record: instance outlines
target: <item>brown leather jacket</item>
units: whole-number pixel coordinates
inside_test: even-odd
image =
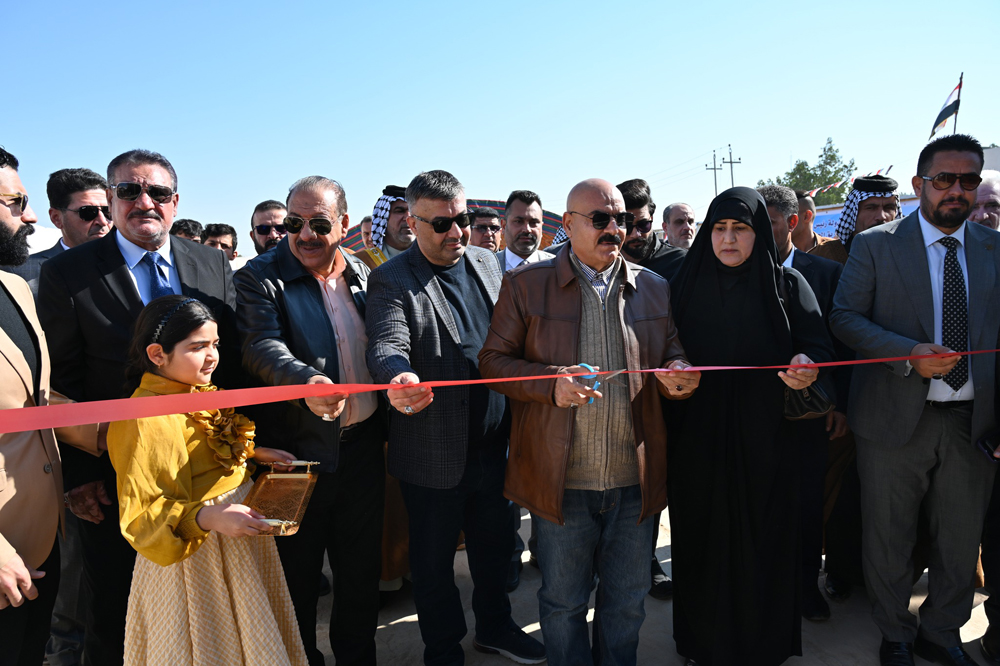
[[[553,259],[526,265],[506,274],[494,312],[488,336],[479,356],[480,372],[484,378],[551,375],[577,364],[582,302],[581,285],[571,265],[567,246]],[[511,441],[506,475],[505,496],[544,518],[563,525],[562,501],[573,428],[573,410],[554,405],[555,379],[542,379],[491,385],[511,399],[512,414]],[[628,370],[662,367],[685,356],[672,317],[668,283],[656,274],[627,262],[620,302]],[[629,384],[643,504],[640,521],[666,507],[666,429],[660,396],[668,394],[652,373],[618,376]]]

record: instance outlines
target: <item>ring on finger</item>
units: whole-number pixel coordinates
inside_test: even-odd
[[[404,408],[404,413],[409,416],[409,415],[413,415],[414,411],[411,405],[406,405]]]

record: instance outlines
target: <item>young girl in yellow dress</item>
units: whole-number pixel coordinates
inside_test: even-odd
[[[127,614],[125,664],[304,665],[308,664],[278,554],[272,538],[258,535],[270,529],[259,513],[240,503],[252,486],[246,460],[253,458],[265,462],[291,462],[288,452],[253,446],[254,423],[230,408],[115,422],[108,429],[108,451],[117,474],[121,532],[139,554],[135,566]],[[219,359],[217,325],[212,311],[199,301],[182,296],[165,296],[150,302],[137,319],[130,351],[130,379],[139,385],[132,397],[215,391],[210,379]]]

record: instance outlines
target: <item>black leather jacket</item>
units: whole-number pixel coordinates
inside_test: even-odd
[[[233,276],[237,294],[237,319],[242,339],[242,362],[251,376],[265,386],[305,384],[313,375],[325,375],[335,382],[339,381],[339,366],[334,333],[324,306],[321,288],[316,278],[305,269],[291,251],[287,236],[272,250],[253,259]],[[257,412],[254,416],[265,419],[261,431],[266,437],[258,437],[258,445],[285,449],[300,459],[320,461],[319,472],[334,472],[337,466],[340,437],[340,419],[328,422],[313,414],[301,399]],[[366,287],[369,270],[362,262],[340,249],[347,262],[344,276],[360,314],[365,317]]]

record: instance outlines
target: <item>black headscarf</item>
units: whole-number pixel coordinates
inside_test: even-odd
[[[695,238],[678,275],[673,306],[681,340],[689,359],[696,365],[770,365],[787,363],[794,354],[788,320],[779,297],[779,281],[782,275],[765,201],[754,189],[736,186],[718,195],[711,204],[703,227]],[[717,221],[735,219],[751,226],[756,234],[752,254],[744,264],[734,268],[726,267],[715,255],[712,245],[712,228]]]

